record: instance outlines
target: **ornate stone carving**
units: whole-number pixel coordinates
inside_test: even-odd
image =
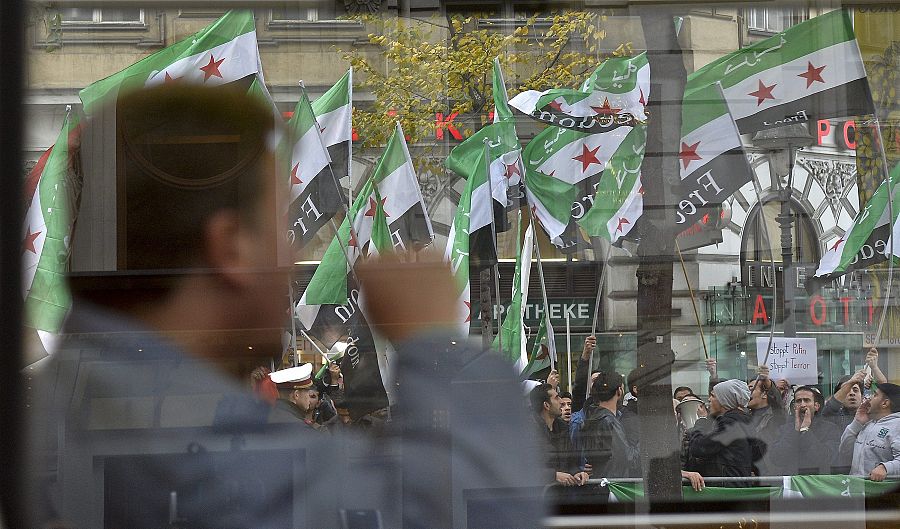
[[[374,14],[380,12],[382,8],[383,0],[344,0],[344,4],[345,8],[349,14]]]
[[[856,174],[856,168],[855,163],[833,160],[805,159],[802,164],[823,189],[834,216],[838,219],[841,208],[841,199],[844,195],[847,188],[853,185]]]

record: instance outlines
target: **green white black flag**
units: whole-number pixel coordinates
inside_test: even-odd
[[[863,209],[854,220],[848,231],[830,245],[822,257],[814,277],[829,280],[858,269],[864,269],[887,259],[886,254],[890,253],[890,244],[891,232],[890,209],[888,205],[888,179],[881,183]],[[893,193],[893,215],[896,220],[900,211],[900,191],[897,186],[900,182],[900,164],[890,172],[890,188]],[[900,239],[894,238],[895,245]],[[894,253],[900,252],[896,247]]]
[[[84,112],[89,116],[103,101],[116,96],[120,91],[172,82],[184,82],[212,86],[216,86],[246,78],[261,72],[253,12],[249,10],[235,10],[228,12],[206,28],[164,49],[150,55],[123,70],[90,85],[79,93],[84,106]]]
[[[69,112],[55,143],[40,158],[25,183],[26,197],[29,203],[23,225],[22,266],[25,325],[37,330],[47,351],[51,352],[49,333],[58,333],[71,307],[72,302],[65,278],[69,263],[71,237],[78,213],[83,179],[79,159],[80,129],[78,116]]]
[[[844,10],[838,9],[796,25],[783,32],[727,55],[705,66],[689,76],[688,91],[721,82],[725,98],[742,134],[791,123],[812,122],[822,119],[870,114],[875,110],[849,14]]]
[[[534,239],[533,224],[528,225],[522,245],[518,250],[510,305],[502,321],[500,331],[494,341],[493,347],[499,350],[502,356],[514,363],[517,372],[522,372],[528,363],[527,344],[527,335],[524,325],[524,318],[527,301],[531,264],[531,259]],[[521,219],[519,219],[518,233],[521,234]]]

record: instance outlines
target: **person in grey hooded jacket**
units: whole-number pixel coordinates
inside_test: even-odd
[[[900,386],[888,383],[879,384],[874,396],[859,407],[852,423],[845,429],[841,438],[840,454],[848,454],[852,449],[851,475],[867,477],[874,481],[882,481],[887,478],[900,478]]]

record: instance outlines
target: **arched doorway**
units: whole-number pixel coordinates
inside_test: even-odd
[[[780,300],[783,284],[782,230],[777,220],[782,208],[782,201],[776,196],[772,196],[755,205],[746,219],[741,242],[741,256],[742,284],[752,289],[771,288],[774,282],[777,289],[777,295]],[[792,260],[798,271],[796,288],[803,290],[807,270],[816,266],[820,258],[819,236],[812,219],[802,205],[794,200],[790,200],[789,207],[792,223],[791,234]]]

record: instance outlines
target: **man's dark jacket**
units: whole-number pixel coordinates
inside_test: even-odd
[[[704,476],[739,477],[751,477],[753,463],[761,457],[766,447],[753,435],[749,415],[741,410],[733,409],[721,414],[712,421],[698,421],[698,425],[689,432],[689,444],[686,470],[698,472]],[[725,482],[724,486],[746,487],[753,484],[745,481]]]
[[[578,437],[578,448],[586,459],[587,463],[593,466],[593,478],[600,478],[636,477],[640,475],[640,463],[638,447],[629,443],[623,427],[619,420],[612,412],[605,408],[592,404],[586,408],[586,417]]]
[[[811,422],[808,432],[800,432],[796,430],[792,420],[784,424],[779,438],[772,447],[772,458],[779,475],[814,474],[832,474],[831,468],[836,456],[842,432],[837,425],[816,415]]]

